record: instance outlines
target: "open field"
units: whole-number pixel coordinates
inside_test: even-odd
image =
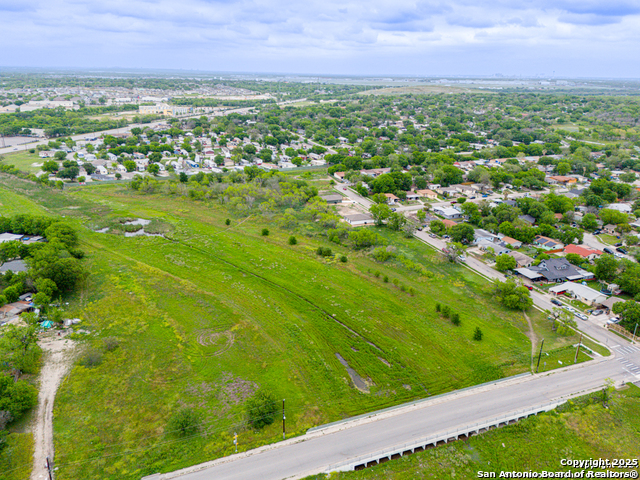
[[[614,393],[607,410],[597,398],[599,394],[574,400],[549,413],[543,414],[523,420],[516,424],[475,436],[466,441],[460,441],[408,456],[361,471],[309,477],[305,480],[348,480],[387,479],[400,480],[427,479],[478,478],[477,471],[496,472],[497,479],[501,471],[516,472],[538,471],[579,471],[560,465],[561,458],[572,459],[638,459],[640,455],[637,433],[640,426],[640,388],[631,384],[625,390]],[[612,471],[627,472],[638,469],[611,468]]]
[[[393,95],[420,94],[449,94],[472,93],[477,93],[490,94],[495,92],[491,90],[475,88],[471,88],[462,86],[432,85],[415,85],[411,86],[406,86],[382,88],[360,92],[361,95],[373,95],[377,96],[382,95]]]
[[[40,168],[32,165],[35,163],[42,164],[45,159],[41,159],[37,153],[31,153],[22,149],[20,151],[3,155],[4,159],[2,163],[15,166],[17,168],[22,171],[30,173],[36,173],[40,171]]]
[[[275,219],[257,213],[237,219],[219,204],[158,195],[141,196],[117,185],[76,187],[60,192],[2,176],[0,198],[62,216],[79,226],[89,274],[80,294],[69,299],[69,316],[82,318],[87,335],[77,334],[81,349],[96,351],[102,362],[92,367],[76,365],[63,383],[56,399],[54,430],[58,479],[96,478],[137,479],[146,474],[171,470],[231,453],[233,432],[238,432],[240,451],[281,438],[281,424],[276,423],[256,433],[245,424],[244,402],[258,389],[269,391],[278,399],[286,399],[288,437],[325,422],[531,370],[531,350],[527,323],[522,314],[504,310],[482,292],[483,279],[463,267],[444,262],[438,253],[420,242],[383,229],[379,231],[406,258],[423,265],[433,276],[420,275],[397,260],[383,264],[373,261],[370,256],[327,241],[314,225],[297,226],[298,245],[290,246],[287,241],[292,232],[278,228]],[[91,230],[122,218],[152,219],[167,238],[96,233]],[[552,351],[577,342],[577,337],[554,337],[547,320],[533,310],[530,314],[536,336],[543,337],[551,359],[572,360],[573,350]],[[196,434],[185,438],[166,431],[168,419],[184,406],[195,410],[201,424]],[[434,312],[436,301],[459,313],[463,324],[457,328]],[[337,255],[347,255],[347,263],[316,256],[317,246],[330,246]],[[485,332],[482,343],[470,339],[477,325]],[[105,337],[115,337],[119,346],[111,351],[105,348]],[[359,377],[352,378],[337,356],[341,356]],[[263,227],[270,228],[270,236],[259,235]]]

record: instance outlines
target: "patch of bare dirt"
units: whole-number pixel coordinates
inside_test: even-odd
[[[55,396],[60,383],[67,373],[72,363],[73,341],[65,339],[66,332],[59,337],[55,332],[50,332],[40,339],[39,344],[43,351],[43,366],[41,370],[37,414],[33,425],[34,447],[34,461],[31,480],[49,479],[46,465],[47,456],[51,462],[54,457],[53,432],[53,412]]]

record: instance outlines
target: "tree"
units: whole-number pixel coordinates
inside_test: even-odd
[[[246,402],[246,410],[248,423],[255,429],[258,430],[263,428],[271,424],[275,421],[276,415],[278,411],[278,405],[274,396],[270,393],[263,391],[258,391],[255,395]]]
[[[506,282],[496,281],[490,289],[490,292],[497,301],[508,308],[512,309],[527,310],[533,303],[529,291],[526,287],[517,285],[515,281],[511,280],[504,281]]]
[[[45,231],[45,237],[51,242],[57,240],[64,244],[67,248],[71,248],[77,246],[78,238],[76,231],[72,227],[65,223],[61,222],[57,222],[50,225]]]
[[[269,234],[269,230],[267,228],[263,228],[261,231],[261,235],[264,236],[268,236]]]
[[[507,254],[503,254],[496,257],[496,269],[501,272],[508,270],[513,270],[516,266],[516,262],[515,258]]]
[[[147,169],[150,174],[156,175],[158,174],[160,170],[159,165],[155,163],[151,163],[148,167]]]
[[[188,181],[188,177],[186,173],[184,172],[180,172],[179,177],[179,181],[182,183],[187,183]]]
[[[37,400],[38,394],[37,390],[34,386],[23,380],[15,381],[7,375],[0,374],[0,411],[9,412],[11,420],[15,420],[21,417],[23,413],[37,404]]]
[[[474,330],[473,340],[477,341],[481,341],[483,337],[483,333],[479,327],[475,327],[477,328]]]
[[[382,225],[387,218],[389,218],[390,214],[392,213],[390,207],[386,204],[375,204],[370,207],[369,211],[378,226]]]
[[[417,217],[421,224],[422,223],[423,223],[426,218],[426,212],[423,210],[419,210],[416,214]]]
[[[199,429],[200,420],[194,411],[189,407],[182,408],[172,415],[167,424],[166,433],[175,435],[181,437],[192,435]]]
[[[559,175],[565,175],[571,171],[571,166],[569,163],[565,162],[560,162],[556,167],[556,173]]]
[[[399,231],[407,222],[406,217],[402,214],[398,212],[392,212],[389,216],[387,224],[390,229],[395,231]]]
[[[297,240],[295,236],[290,236],[288,240],[288,244],[291,245],[295,245],[297,244]]]
[[[479,225],[482,218],[480,211],[478,207],[475,203],[471,202],[465,202],[461,207],[462,212],[469,218],[469,222],[475,225]]]
[[[126,160],[122,163],[125,168],[126,168],[127,172],[131,172],[135,171],[137,166],[135,161],[131,160]]]
[[[56,173],[59,169],[59,165],[57,161],[53,160],[46,160],[43,164],[42,169],[43,171],[51,173]]]
[[[461,257],[464,252],[464,248],[462,244],[455,242],[451,242],[443,251],[443,252],[447,258],[451,263],[458,263],[461,259]]]
[[[473,242],[474,238],[474,230],[472,226],[468,224],[457,224],[451,228],[450,233],[452,241],[457,243],[468,244]]]
[[[440,220],[435,219],[437,220],[432,220],[429,225],[431,231],[437,235],[441,235],[445,233],[446,231],[446,227],[444,223]]]
[[[621,320],[619,324],[629,331],[633,332],[637,323],[640,323],[640,303],[633,300],[627,300],[629,301],[615,303],[612,308],[613,312],[619,315]]]
[[[72,180],[78,176],[79,172],[79,167],[75,166],[71,166],[61,169],[57,174],[57,176],[61,178],[68,178],[68,179]]]
[[[149,154],[149,162],[152,163],[159,163],[162,159],[162,154],[159,152],[153,152]]]
[[[32,371],[35,367],[39,350],[37,343],[37,327],[34,323],[26,326],[9,325],[4,327],[3,334],[0,338],[0,352],[5,366],[12,370],[15,378],[18,378],[22,372]]]
[[[581,222],[581,226],[586,230],[590,231],[594,231],[598,226],[597,219],[596,215],[592,213],[588,213],[586,214],[585,214]]]
[[[607,254],[603,254],[599,258],[595,260],[595,276],[600,280],[609,282],[613,281],[616,276],[618,268],[618,261],[611,255]]]

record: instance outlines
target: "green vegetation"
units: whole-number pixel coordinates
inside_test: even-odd
[[[630,385],[620,392],[608,392],[608,408],[603,408],[601,392],[569,401],[552,412],[537,415],[508,426],[460,441],[411,455],[357,472],[334,473],[329,476],[323,475],[309,477],[305,480],[348,480],[383,479],[395,480],[468,478],[477,478],[477,471],[496,472],[497,477],[501,471],[574,471],[578,470],[560,466],[560,459],[618,458],[635,459],[640,457],[638,438],[640,419],[637,413],[640,408],[640,389],[634,385]]]

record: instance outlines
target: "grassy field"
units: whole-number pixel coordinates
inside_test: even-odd
[[[560,465],[560,459],[636,459],[640,457],[640,444],[637,439],[640,428],[640,388],[630,384],[628,389],[615,393],[606,410],[595,396],[578,399],[562,406],[552,412],[529,418],[513,425],[472,437],[466,441],[461,441],[405,457],[357,472],[338,473],[308,477],[307,480],[346,480],[389,479],[393,480],[478,478],[477,471],[495,472],[498,479],[501,471],[577,471]],[[619,472],[629,471],[635,469],[610,469]]]
[[[36,173],[40,171],[40,167],[33,166],[33,164],[41,165],[44,160],[39,157],[38,153],[30,153],[27,151],[21,149],[20,151],[3,155],[4,159],[2,163],[15,166],[17,168],[22,171],[30,173]]]
[[[141,196],[116,185],[71,188],[61,192],[2,177],[0,181],[0,199],[16,197],[12,205],[30,205],[34,209],[64,216],[79,227],[89,275],[80,293],[69,299],[69,315],[82,318],[81,350],[95,350],[102,362],[91,368],[76,364],[58,392],[53,416],[58,480],[83,478],[138,479],[143,475],[174,469],[232,453],[232,433],[238,432],[240,451],[282,438],[278,422],[257,433],[246,427],[243,403],[259,388],[286,399],[288,435],[300,434],[313,426],[365,412],[531,370],[531,345],[524,316],[496,306],[482,290],[484,280],[461,266],[445,263],[439,254],[422,243],[385,230],[379,230],[403,257],[424,266],[433,276],[420,275],[399,261],[377,263],[368,255],[328,242],[311,227],[298,226],[298,245],[287,244],[291,231],[278,228],[275,219],[258,214],[236,219],[221,205],[159,195]],[[564,348],[577,342],[577,337],[557,337],[542,314],[530,313],[536,336],[544,339],[549,356],[548,369],[572,359],[574,351]],[[121,218],[146,218],[161,226],[167,238],[100,234],[92,230]],[[183,439],[166,430],[168,419],[182,407],[193,408],[201,422],[197,434]],[[434,312],[436,301],[459,313],[463,324],[457,328]],[[368,393],[359,390],[335,354],[340,354],[364,380]],[[348,257],[347,263],[319,258],[314,252],[320,244]],[[119,347],[109,351],[104,347],[106,337],[116,337]],[[471,340],[476,325],[485,333],[481,343]],[[270,228],[270,236],[260,236],[263,227]]]

